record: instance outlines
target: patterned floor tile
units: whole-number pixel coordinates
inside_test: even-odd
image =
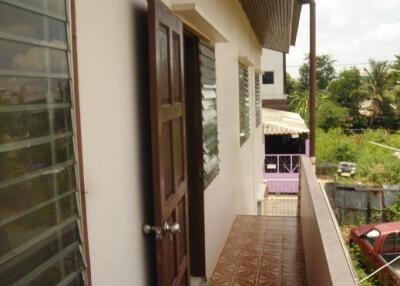
[[[298,219],[293,217],[242,216],[238,216],[235,221],[224,248],[213,274],[208,285],[225,286],[259,286],[306,285],[304,259],[302,246],[300,225]]]

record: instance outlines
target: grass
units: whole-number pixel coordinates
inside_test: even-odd
[[[400,149],[400,134],[390,134],[383,130],[371,131],[367,131],[362,134],[345,135],[340,129],[336,129],[326,132],[318,129],[317,136],[317,148],[316,153],[317,163],[317,167],[319,175],[335,175],[337,168],[337,164],[341,161],[348,161],[357,163],[357,170],[355,176],[351,177],[343,177],[339,176],[338,183],[359,184],[375,186],[380,186],[383,184],[400,184],[400,161],[397,157],[393,156],[394,151],[368,143],[371,141],[386,145]]]

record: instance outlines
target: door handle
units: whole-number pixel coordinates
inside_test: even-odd
[[[180,232],[180,227],[179,223],[174,223],[170,225],[168,222],[165,222],[163,227],[154,226],[146,224],[144,224],[142,228],[143,232],[143,233],[148,234],[155,233],[156,237],[157,240],[161,240],[163,235],[163,233],[167,233],[171,235],[171,236],[175,234]]]
[[[163,227],[163,231],[166,232],[168,232],[172,234],[175,234],[180,232],[180,227],[179,223],[174,223],[170,225],[168,222],[165,222]]]
[[[146,224],[144,224],[142,228],[143,232],[143,233],[148,234],[155,233],[157,241],[158,240],[162,239],[162,230],[161,228],[157,226],[153,226]]]

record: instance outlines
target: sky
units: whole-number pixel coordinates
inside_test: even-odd
[[[395,54],[400,54],[400,0],[316,0],[317,10],[317,54],[330,54],[336,60],[335,65],[335,69],[339,71],[354,65],[362,69],[369,59],[393,61]],[[304,56],[309,50],[309,9],[308,5],[304,5],[302,11],[296,45],[290,49],[287,59],[287,70],[293,77],[298,77],[298,69],[304,60]]]

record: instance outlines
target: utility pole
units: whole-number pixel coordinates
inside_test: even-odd
[[[302,4],[309,4],[310,10],[310,36],[309,59],[309,89],[310,93],[309,98],[309,122],[310,132],[309,136],[310,144],[310,157],[315,165],[316,136],[316,132],[317,114],[316,110],[317,100],[317,95],[316,62],[316,5],[315,0],[297,0]]]
[[[315,162],[315,158],[316,152],[315,153],[316,139],[316,128],[317,114],[316,110],[317,98],[316,73],[316,4],[314,0],[310,0],[308,1],[310,8],[310,51],[309,55],[310,65],[309,75],[310,91],[309,109],[310,117],[310,155],[311,159]]]

